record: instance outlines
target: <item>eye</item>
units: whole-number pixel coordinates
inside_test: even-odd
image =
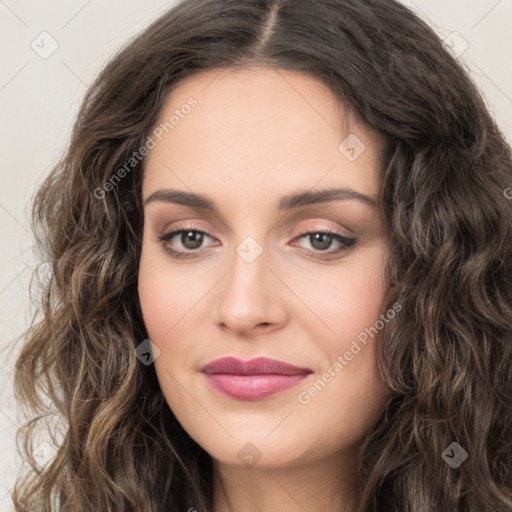
[[[187,226],[181,226],[170,232],[158,236],[158,240],[164,247],[164,249],[174,257],[180,258],[195,257],[205,250],[201,247],[206,238],[213,238],[206,232],[193,225]],[[341,253],[347,250],[355,244],[357,240],[354,238],[347,237],[336,231],[331,230],[307,229],[303,229],[293,242],[297,240],[308,239],[313,249],[306,249],[306,251],[320,257],[327,257]],[[173,248],[171,242],[176,237],[183,248],[178,249]],[[339,246],[337,249],[328,251],[335,241]]]
[[[354,238],[347,237],[336,231],[328,229],[324,230],[314,229],[306,229],[301,230],[301,235],[294,240],[307,239],[313,248],[314,249],[306,249],[310,252],[317,253],[324,253],[327,255],[337,254],[347,250],[356,243],[356,239]],[[341,247],[335,250],[327,251],[332,245],[336,241]]]
[[[193,257],[198,255],[194,253],[202,252],[201,247],[206,237],[211,238],[205,231],[198,229],[196,226],[190,225],[188,226],[181,226],[177,229],[167,233],[158,236],[158,240],[162,243],[166,251],[175,257]],[[177,237],[183,248],[178,250],[172,248],[170,242]]]

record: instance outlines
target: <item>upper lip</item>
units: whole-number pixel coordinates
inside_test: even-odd
[[[208,374],[222,374],[245,375],[279,374],[284,375],[291,375],[311,373],[312,369],[299,367],[274,359],[263,357],[259,357],[246,361],[232,357],[222,357],[202,366],[201,371]]]

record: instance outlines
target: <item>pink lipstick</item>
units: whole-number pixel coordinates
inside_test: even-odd
[[[278,360],[261,357],[245,361],[232,357],[223,357],[204,365],[201,369],[205,376],[209,385],[216,391],[233,398],[245,400],[255,400],[262,399],[295,386],[299,384],[312,373],[311,369],[298,367]]]

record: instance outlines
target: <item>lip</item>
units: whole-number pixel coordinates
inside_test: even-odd
[[[312,369],[295,366],[278,360],[261,357],[245,361],[232,357],[223,357],[205,365],[200,369],[204,374],[209,385],[215,390],[230,397],[243,400],[255,400],[262,399],[298,385],[312,373]]]

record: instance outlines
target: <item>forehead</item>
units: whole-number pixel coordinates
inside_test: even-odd
[[[245,69],[217,69],[196,74],[180,82],[168,95],[155,126],[160,136],[146,160],[144,183],[145,195],[155,190],[157,186],[184,187],[203,192],[219,189],[219,183],[228,192],[268,194],[270,190],[285,195],[295,188],[310,189],[317,183],[323,188],[333,186],[351,186],[372,195],[378,192],[380,154],[383,144],[383,136],[356,118],[350,111],[323,83],[311,76],[297,72],[263,67],[253,67]],[[357,158],[353,159],[355,149]]]

